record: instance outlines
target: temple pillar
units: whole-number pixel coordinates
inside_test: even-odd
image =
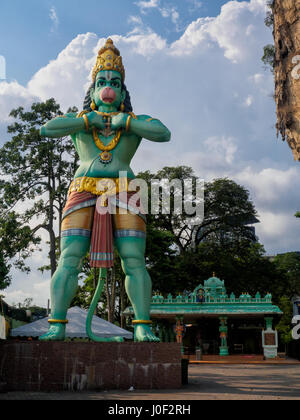
[[[220,333],[220,337],[221,341],[219,349],[219,355],[222,356],[227,356],[229,355],[227,343],[227,336],[228,332],[227,321],[227,317],[219,317],[220,323],[219,331]]]
[[[181,344],[181,353],[184,354],[183,343],[184,325],[184,317],[182,316],[176,316],[176,325],[175,329],[176,333],[176,339],[177,343]]]
[[[271,330],[272,332],[273,328],[273,317],[266,317],[265,320],[266,326],[266,330]]]

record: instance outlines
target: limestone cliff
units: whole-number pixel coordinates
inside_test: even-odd
[[[273,3],[275,54],[275,66],[274,70],[275,76],[275,95],[277,111],[277,134],[281,133],[283,140],[287,141],[293,152],[295,160],[300,161],[300,101],[300,71],[300,0],[274,0]]]

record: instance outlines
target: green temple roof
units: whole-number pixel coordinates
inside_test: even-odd
[[[170,294],[165,298],[159,294],[152,297],[151,308],[151,318],[171,318],[178,315],[187,315],[192,318],[210,316],[236,316],[240,315],[264,316],[277,314],[281,316],[282,312],[278,307],[272,304],[272,295],[268,292],[263,298],[258,292],[253,298],[248,293],[244,293],[237,298],[233,293],[229,296],[227,295],[224,281],[214,276],[195,288],[194,292],[186,296],[177,295],[175,298]],[[124,315],[133,316],[133,311],[130,306],[124,311]],[[204,302],[198,302],[199,294],[203,298]]]

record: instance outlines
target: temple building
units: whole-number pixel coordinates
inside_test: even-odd
[[[204,354],[217,354],[224,356],[231,354],[264,354],[274,358],[277,353],[278,340],[277,332],[273,330],[273,324],[277,324],[282,313],[278,307],[272,304],[272,297],[269,293],[262,297],[259,292],[252,298],[247,292],[238,297],[233,294],[228,295],[223,281],[214,276],[200,284],[189,296],[179,296],[173,297],[170,293],[166,299],[160,295],[153,296],[151,306],[151,317],[153,329],[163,342],[177,341],[182,344],[182,351],[187,354],[195,354],[196,350],[200,348]],[[129,323],[133,316],[133,308],[129,307],[123,312]]]

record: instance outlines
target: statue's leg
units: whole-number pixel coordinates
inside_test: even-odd
[[[89,250],[90,244],[90,237],[88,234],[88,229],[81,229],[80,217],[81,219],[84,213],[80,210],[68,216],[63,223],[63,228],[72,226],[72,229],[63,230],[63,232],[70,232],[70,236],[63,236],[61,240],[61,254],[56,272],[54,274],[51,281],[51,319],[56,320],[66,320],[67,311],[70,305],[72,300],[76,293],[78,284],[78,276],[81,270],[84,258]],[[51,323],[47,333],[40,337],[41,341],[60,340],[64,340],[66,324],[57,322],[58,323]],[[92,220],[93,208],[84,209],[86,218],[84,226],[90,225],[89,220]],[[77,224],[78,230],[74,228],[74,224]]]
[[[144,255],[145,251],[145,238],[129,237],[121,237],[119,238],[115,238],[115,243],[121,258],[122,266],[124,272],[126,276],[125,285],[127,293],[133,307],[135,316],[135,320],[150,320],[150,307],[152,291],[152,282],[145,265],[145,259]],[[146,341],[157,342],[161,341],[153,334],[149,325],[145,324],[137,324],[135,327],[135,331],[134,335],[135,341]]]

